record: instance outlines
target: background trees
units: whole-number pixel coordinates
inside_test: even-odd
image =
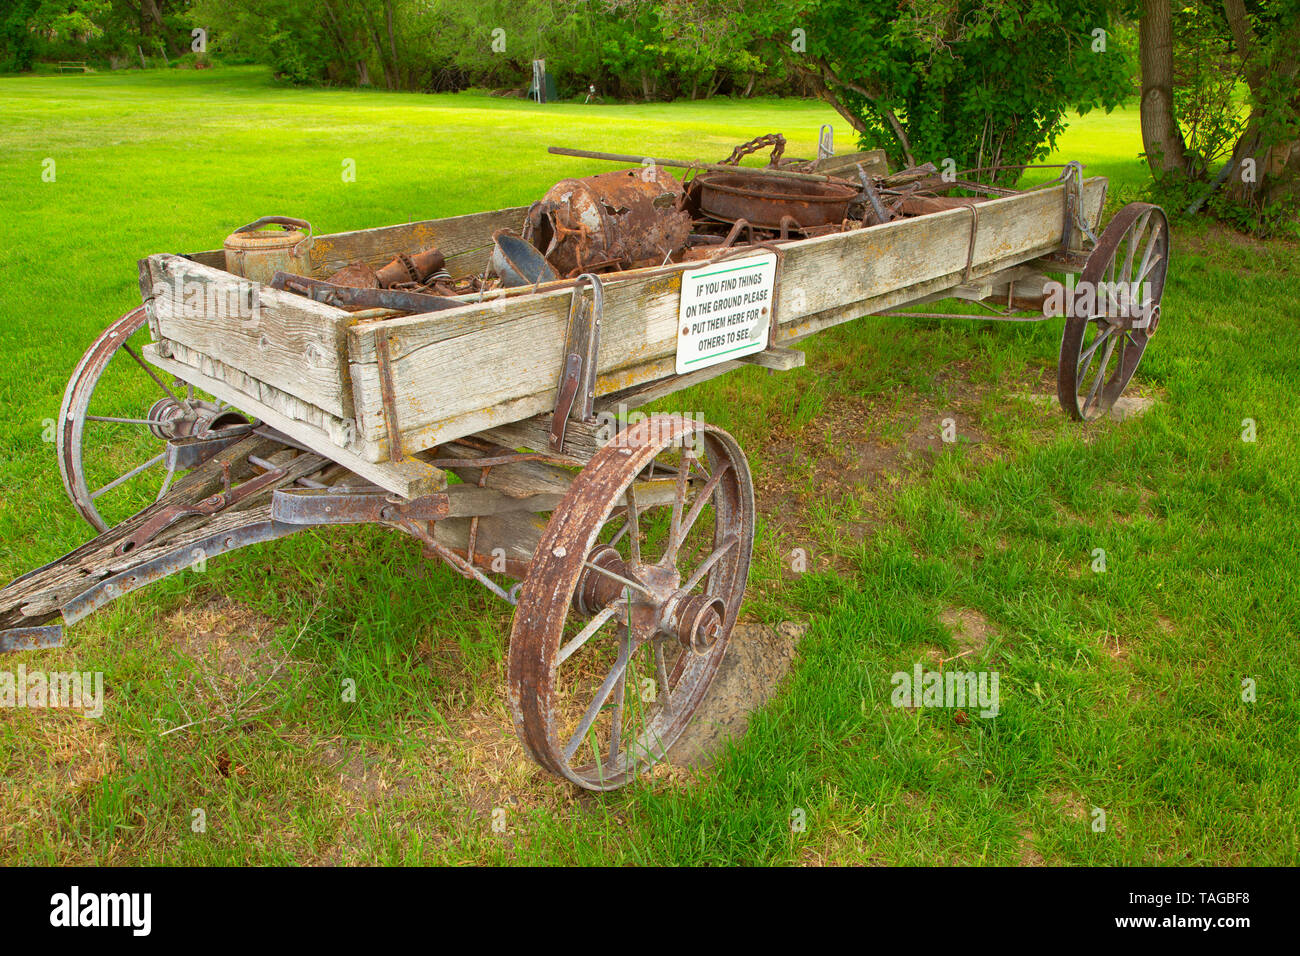
[[[528,86],[533,58],[545,57],[563,96],[582,96],[593,85],[599,96],[648,100],[765,93],[822,95],[857,129],[862,146],[883,146],[898,165],[951,158],[960,168],[1012,166],[1032,162],[1048,153],[1072,112],[1114,107],[1137,94],[1146,156],[1161,196],[1179,206],[1203,206],[1252,228],[1289,216],[1300,196],[1300,0],[485,0],[469,5],[460,0],[11,0],[0,18],[0,70],[28,70],[36,60],[74,59],[131,66],[142,57],[177,58],[189,51],[192,26],[206,27],[211,51],[228,60],[266,63],[282,80],[427,91]],[[1006,183],[1017,178],[1013,168],[997,174]]]

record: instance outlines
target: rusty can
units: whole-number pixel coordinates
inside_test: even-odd
[[[691,217],[684,208],[684,191],[681,183],[660,165],[647,165],[637,169],[616,171],[579,179],[566,179],[555,184],[540,201],[531,206],[525,222],[525,236],[560,274],[570,276],[607,266],[626,267],[652,262],[658,264],[682,249],[691,230]]]
[[[227,237],[223,245],[227,272],[256,282],[269,283],[277,271],[295,275],[311,275],[312,226],[305,220],[279,216],[267,216],[240,227]],[[283,228],[281,232],[261,232],[264,226],[277,225]]]

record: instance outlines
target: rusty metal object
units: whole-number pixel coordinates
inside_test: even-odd
[[[226,238],[224,245],[226,272],[257,282],[266,282],[277,271],[311,272],[310,256],[313,244],[311,224],[306,220],[280,216],[266,216],[240,227]],[[276,233],[260,232],[267,225],[279,225],[283,231]]]
[[[563,453],[566,428],[571,415],[582,421],[592,421],[601,325],[603,317],[604,297],[603,285],[598,277],[584,273],[572,293],[564,353],[566,357],[553,411],[549,447],[556,454]],[[584,283],[592,284],[593,298],[589,303],[581,288]]]
[[[1088,258],[1076,288],[1092,293],[1093,308],[1084,310],[1081,294],[1069,303],[1058,368],[1058,400],[1065,412],[1076,420],[1095,420],[1108,412],[1128,384],[1160,320],[1160,306],[1169,258],[1169,227],[1162,208],[1148,203],[1131,203],[1123,207],[1108,224]],[[1127,296],[1136,291],[1137,301],[1117,302],[1119,295]]]
[[[558,506],[538,546],[520,594],[510,642],[508,692],[517,732],[536,760],[552,772],[590,790],[610,790],[625,783],[660,759],[687,726],[716,672],[741,605],[752,547],[754,526],[753,488],[743,452],[728,433],[691,419],[657,414],[626,430],[596,453]],[[657,476],[673,478],[676,493],[643,509],[628,489],[653,466]],[[653,675],[657,691],[653,703],[624,708],[630,675]],[[596,539],[609,522],[622,520],[624,527],[602,544]]]
[[[165,529],[182,518],[197,515],[212,516],[261,491],[273,486],[287,475],[284,469],[269,470],[234,487],[229,486],[229,471],[227,467],[226,473],[227,487],[221,492],[215,493],[200,501],[189,504],[175,504],[159,510],[119,543],[113,551],[118,555],[124,555],[149,542]]]
[[[383,308],[416,313],[424,313],[458,307],[465,304],[454,299],[397,289],[361,288],[336,285],[331,282],[277,271],[269,284],[273,288],[292,292],[347,311],[357,311],[375,308]]]
[[[357,289],[419,287],[445,267],[444,255],[436,247],[412,255],[399,254],[385,266],[378,270],[361,260],[353,262],[334,273],[325,280],[328,284]]]
[[[786,143],[784,136],[778,133],[772,133],[757,137],[734,148],[731,154],[725,159],[721,161],[720,165],[738,166],[740,159],[744,156],[758,151],[767,147],[772,147],[772,152],[769,159],[768,166],[774,168],[779,166]]]
[[[0,653],[11,653],[32,650],[53,648],[61,646],[62,632],[61,624],[13,628],[0,630]]]
[[[327,489],[278,489],[272,495],[271,514],[272,520],[293,525],[341,525],[367,523],[398,522],[402,520],[425,521],[441,521],[450,513],[450,499],[444,492],[409,500],[402,499],[382,490],[340,490]]]
[[[446,259],[436,247],[412,255],[399,254],[387,265],[376,272],[378,283],[381,288],[391,288],[408,284],[420,285],[430,277],[444,268]]]
[[[561,275],[569,277],[599,268],[625,268],[646,259],[660,264],[683,248],[691,229],[691,220],[684,208],[685,196],[682,184],[660,165],[650,165],[634,170],[617,171],[579,179],[563,179],[528,210],[523,234]]]
[[[825,226],[841,222],[846,216],[849,204],[858,194],[858,190],[848,185],[796,181],[780,183],[754,177],[745,172],[723,174],[711,173],[697,179],[700,208],[705,215],[724,222],[734,222],[742,218],[757,227],[780,230],[783,218],[789,217],[802,228]]]
[[[490,261],[491,270],[500,277],[504,287],[516,287],[553,281],[560,278],[539,250],[531,244],[508,230],[499,230],[494,236],[494,248]]]
[[[360,259],[345,266],[328,277],[325,281],[332,285],[357,289],[371,289],[380,287],[376,269]]]

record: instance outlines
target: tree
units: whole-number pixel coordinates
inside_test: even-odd
[[[960,167],[1005,167],[1032,162],[1050,152],[1070,110],[1112,109],[1129,93],[1129,58],[1120,46],[1109,41],[1109,0],[913,0],[900,6],[895,0],[786,0],[793,12],[794,42],[806,45],[806,57],[795,62],[814,79],[823,95],[858,132],[863,146],[883,146],[895,161],[911,166],[921,160],[951,158]],[[995,178],[1014,182],[1019,170],[1001,170]]]
[[[1219,215],[1258,230],[1290,217],[1300,205],[1300,0],[1208,0],[1171,5],[1170,0],[1142,0],[1139,57],[1142,73],[1141,123],[1146,156],[1161,193],[1179,201],[1198,196],[1188,209],[1197,210],[1211,191],[1226,183],[1226,189],[1209,204]],[[1222,167],[1208,189],[1203,185],[1215,164]]]

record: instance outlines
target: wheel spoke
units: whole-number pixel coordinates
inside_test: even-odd
[[[676,547],[679,537],[683,509],[693,458],[684,451],[682,457],[682,462],[677,474],[676,490],[672,507],[669,540],[666,554],[675,554]]]
[[[1105,330],[1099,333],[1090,346],[1080,355],[1078,372],[1076,378],[1077,382],[1081,385],[1086,376],[1093,356],[1098,346],[1110,336],[1113,331],[1114,326],[1107,326]]]
[[[732,534],[725,539],[720,547],[715,550],[694,572],[681,589],[688,592],[696,586],[700,581],[722,557],[739,543],[739,538],[738,534]]]
[[[1125,259],[1124,269],[1122,273],[1123,281],[1128,281],[1132,275],[1132,265],[1141,238],[1151,217],[1151,212],[1149,211],[1140,217],[1130,232]]]
[[[1109,361],[1114,350],[1116,339],[1110,339],[1104,354],[1093,385],[1083,409],[1085,418],[1089,408],[1097,398],[1105,379],[1105,374]]]
[[[578,650],[619,610],[620,604],[616,602],[596,614],[583,628],[577,635],[563,646],[558,654],[556,663],[557,667],[565,661]]]
[[[127,343],[123,342],[121,347],[136,363],[140,365],[166,395],[182,406],[189,414],[194,414],[194,410],[187,400],[179,397],[159,378],[151,366],[132,350]]]
[[[623,715],[626,693],[626,670],[619,677],[613,692],[615,700],[610,737],[610,744],[608,759],[611,768],[616,766],[621,739]]]
[[[627,510],[627,527],[631,529],[629,540],[632,561],[639,564],[641,560],[639,520],[639,514],[634,495],[633,488],[630,484],[626,492]]]
[[[1145,257],[1139,275],[1134,281],[1139,282],[1143,281],[1150,270],[1154,268],[1163,261],[1164,257],[1161,253],[1161,255],[1156,255],[1148,262]]]
[[[654,653],[656,669],[656,677],[659,683],[659,691],[663,694],[665,710],[671,713],[673,709],[671,691],[669,683],[662,641],[656,641],[654,647]]]
[[[641,584],[607,569],[590,562],[584,560],[583,565],[590,569],[606,576],[649,597],[653,597],[652,592]]]
[[[164,460],[164,454],[160,454],[141,465],[122,475],[92,493],[90,498],[95,499],[133,477]]]
[[[708,481],[699,493],[689,512],[685,516],[675,537],[671,538],[667,550],[661,563],[665,564],[674,563],[678,552],[706,504],[710,501],[715,490],[729,468],[729,464],[724,463]]]
[[[625,672],[630,661],[632,641],[629,627],[629,633],[621,648],[614,664],[597,690],[596,694],[575,731],[565,748],[564,755],[566,760],[571,760],[611,694]]]

